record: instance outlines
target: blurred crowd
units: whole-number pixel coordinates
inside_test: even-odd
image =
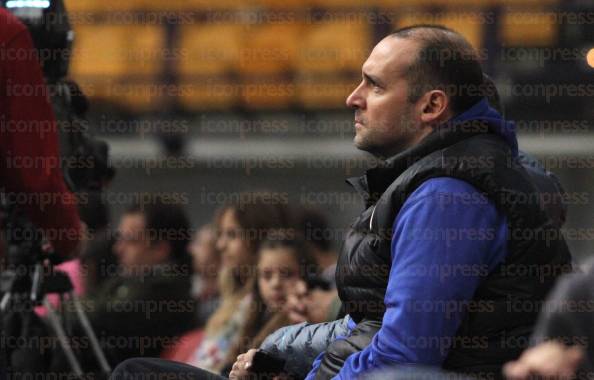
[[[337,319],[340,315],[340,302],[335,288],[334,277],[337,256],[326,217],[319,210],[289,206],[285,203],[270,201],[270,194],[262,192],[238,199],[247,200],[228,204],[218,210],[209,224],[196,228],[192,227],[183,206],[155,196],[150,202],[131,205],[121,216],[115,229],[110,230],[108,206],[100,196],[92,197],[80,210],[88,230],[86,248],[80,258],[61,264],[58,268],[68,273],[111,367],[130,357],[160,357],[186,363],[218,373],[228,373],[237,356],[251,348],[260,346],[266,337],[281,327],[302,322],[318,323]],[[99,371],[99,365],[81,326],[72,327],[72,347],[81,360],[85,371]],[[58,349],[50,359],[53,371],[69,371],[69,363]],[[67,313],[73,309],[53,298],[53,304]],[[37,314],[45,315],[41,307]]]

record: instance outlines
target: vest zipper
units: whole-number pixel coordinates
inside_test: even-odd
[[[372,224],[373,218],[377,205],[378,204],[374,205],[370,219],[369,226],[369,230],[372,231]]]

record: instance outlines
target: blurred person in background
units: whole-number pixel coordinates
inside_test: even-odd
[[[553,379],[591,379],[594,375],[594,262],[591,258],[583,266],[583,271],[570,274],[565,276],[559,281],[551,295],[544,305],[531,340],[531,347],[524,352],[518,359],[507,363],[504,369],[504,375],[511,380],[523,380],[540,378]]]
[[[165,201],[158,196],[149,201],[137,204],[126,210],[120,220],[114,250],[122,268],[115,277],[107,280],[100,288],[82,300],[86,307],[87,315],[110,364],[115,365],[128,358],[139,356],[157,356],[166,348],[173,344],[176,337],[191,329],[195,322],[195,302],[191,297],[191,258],[186,250],[191,233],[189,221],[182,207]],[[84,370],[96,369],[96,364],[89,346],[78,347]],[[68,369],[63,355],[57,355],[52,366],[55,371],[64,371]],[[78,325],[74,335],[83,336]]]
[[[338,253],[333,246],[334,242],[333,240],[335,231],[330,228],[326,216],[319,210],[309,207],[302,207],[294,211],[298,219],[297,228],[302,231],[304,239],[309,246],[312,254],[322,271],[320,278],[325,281],[333,288],[335,288],[335,275]]]
[[[293,323],[309,322],[314,324],[337,319],[339,313],[341,302],[336,291],[335,273],[338,254],[333,247],[334,230],[330,229],[327,219],[320,211],[313,208],[297,208],[294,212],[297,218],[297,230],[302,235],[310,249],[314,258],[322,270],[319,278],[315,279],[317,283],[307,283],[301,280],[297,283],[288,297],[287,310]]]
[[[211,225],[206,225],[197,230],[189,246],[189,251],[193,260],[194,275],[192,287],[192,292],[193,296],[197,301],[197,327],[203,327],[212,314],[217,308],[219,304],[219,292],[218,275],[221,268],[221,256],[216,247],[217,236],[215,227]]]
[[[110,211],[109,207],[103,198],[101,192],[88,192],[84,193],[85,202],[79,202],[79,209],[81,217],[88,227],[88,240],[85,246],[85,250],[81,253],[80,262],[84,269],[83,285],[86,294],[91,295],[99,291],[105,282],[117,275],[118,261],[113,249],[115,242],[110,226]]]
[[[190,337],[182,337],[182,341],[186,338],[196,344],[194,347],[179,346],[179,350],[184,352],[171,354],[166,357],[180,360],[215,373],[220,373],[224,368],[228,353],[237,338],[241,328],[246,319],[251,300],[251,294],[256,276],[257,253],[261,244],[272,230],[288,228],[290,223],[290,212],[286,205],[275,201],[266,193],[242,193],[238,200],[223,207],[217,212],[215,222],[217,234],[216,248],[221,258],[221,266],[218,279],[220,298],[219,308],[212,314],[205,327],[201,338],[197,340]]]
[[[44,231],[54,250],[58,261],[63,261],[77,255],[80,249],[80,240],[83,233],[76,206],[76,198],[66,187],[60,165],[59,140],[55,117],[48,98],[49,91],[44,80],[37,52],[29,32],[24,24],[4,8],[0,8],[0,159],[0,189],[15,203],[16,207],[22,209],[35,225]]]
[[[71,281],[74,293],[78,296],[94,294],[108,278],[117,276],[117,259],[112,251],[113,241],[109,227],[109,209],[104,201],[100,192],[85,192],[77,194],[78,202],[78,209],[81,219],[86,227],[83,248],[79,258],[67,261],[55,266],[56,269],[66,273]],[[54,307],[60,305],[60,295],[51,293],[46,297]],[[46,316],[45,306],[38,306],[35,311],[40,315]]]
[[[12,206],[11,214],[22,214],[37,228],[41,229],[43,236],[51,245],[42,248],[55,264],[78,256],[84,241],[84,227],[80,220],[76,207],[76,198],[67,187],[61,170],[58,132],[54,113],[48,99],[49,91],[44,79],[37,52],[27,27],[16,17],[0,6],[0,191],[7,206]],[[0,333],[0,377],[9,368],[17,372],[23,369],[34,371],[40,368],[40,363],[36,359],[41,354],[32,349],[24,355],[30,359],[25,363],[14,356],[21,347],[5,343],[5,339],[22,337],[23,329],[13,327],[23,326],[22,313],[29,312],[32,305],[20,305],[16,308],[9,302],[2,305]],[[0,241],[0,271],[17,268],[16,273],[39,257],[27,257],[20,247],[12,251],[3,235]],[[41,321],[35,316],[27,319],[29,324],[25,332],[30,337],[45,337],[46,330]],[[17,235],[23,231],[13,230],[15,241],[27,244],[33,239],[20,239]],[[4,297],[8,289],[3,287],[0,296]],[[2,228],[7,224],[5,219]]]
[[[253,285],[250,305],[247,312],[247,316],[231,349],[227,355],[225,369],[222,374],[228,374],[238,355],[253,347],[259,347],[266,337],[278,329],[293,323],[286,309],[287,297],[299,281],[303,281],[307,283],[308,279],[317,276],[319,267],[308,250],[308,246],[298,237],[279,230],[260,246],[257,265],[257,277]]]

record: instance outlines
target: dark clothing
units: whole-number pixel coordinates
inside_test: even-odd
[[[555,339],[567,345],[576,345],[585,348],[585,358],[579,369],[578,379],[591,379],[594,373],[594,271],[590,262],[586,272],[567,275],[560,279],[557,285],[542,309],[541,313],[532,338],[532,343],[539,343],[546,340]]]
[[[175,343],[176,338],[195,326],[195,301],[190,298],[190,280],[188,274],[180,274],[179,267],[166,265],[156,267],[146,275],[114,278],[106,282],[103,286],[93,297],[82,300],[91,324],[105,352],[108,362],[113,366],[128,358],[137,357],[158,357],[163,349]],[[95,370],[97,365],[92,352],[88,347],[82,347],[83,366],[86,371]],[[64,369],[63,357],[54,362],[54,370]],[[82,333],[78,330],[77,335]]]
[[[48,88],[44,81],[41,69],[31,37],[26,27],[6,9],[0,8],[0,159],[0,186],[8,193],[12,193],[17,206],[22,207],[35,225],[43,229],[58,254],[64,259],[73,254],[79,242],[80,224],[74,195],[66,188],[61,170],[57,128],[53,111],[48,99]]]
[[[542,206],[557,227],[561,228],[566,221],[567,211],[567,206],[564,201],[564,197],[565,191],[556,175],[545,168],[535,159],[524,152],[520,151],[518,158],[523,167],[525,168],[542,196]]]
[[[130,359],[123,362],[115,369],[110,378],[112,380],[132,380],[163,379],[196,380],[224,380],[228,378],[186,364],[159,359],[147,358],[139,358],[135,359]]]
[[[516,339],[529,338],[538,313],[510,310],[510,302],[537,302],[544,299],[559,274],[569,269],[571,258],[564,240],[555,224],[542,209],[540,194],[535,184],[505,141],[497,135],[489,132],[490,125],[476,122],[439,128],[419,144],[389,160],[386,166],[369,170],[364,177],[350,182],[363,196],[368,207],[353,224],[346,237],[337,267],[337,288],[347,312],[358,324],[349,337],[332,343],[327,350],[316,379],[329,379],[339,372],[347,357],[367,347],[381,326],[385,307],[383,303],[391,265],[391,235],[394,219],[409,195],[425,181],[438,177],[452,177],[466,181],[488,197],[507,216],[510,241],[506,262],[484,278],[470,304],[488,306],[470,308],[458,330],[443,366],[447,369],[484,375],[499,374],[504,363],[518,356],[523,348],[501,347],[500,340],[502,335]],[[525,276],[518,274],[518,269],[535,268]]]

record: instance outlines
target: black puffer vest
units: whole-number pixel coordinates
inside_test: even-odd
[[[483,277],[471,303],[488,307],[468,309],[449,350],[443,368],[459,372],[472,373],[483,378],[498,378],[504,363],[517,357],[527,344],[541,304],[559,275],[571,270],[571,256],[558,227],[548,215],[533,176],[526,171],[503,139],[490,131],[486,124],[469,122],[455,127],[444,127],[432,133],[418,145],[388,160],[384,166],[368,170],[365,177],[348,180],[364,198],[367,207],[351,226],[346,236],[338,262],[336,275],[338,291],[345,311],[359,324],[347,339],[334,342],[328,347],[316,379],[329,379],[338,372],[349,355],[366,347],[380,327],[385,308],[384,299],[391,266],[390,244],[394,219],[407,198],[426,180],[437,177],[452,177],[466,181],[488,197],[506,215],[508,224],[508,254],[504,263]]]

